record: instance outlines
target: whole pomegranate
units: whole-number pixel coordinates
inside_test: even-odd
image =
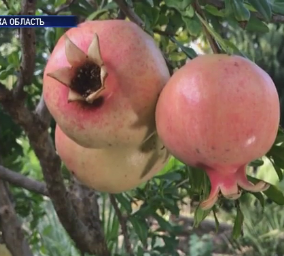
[[[139,147],[126,147],[122,150],[117,147],[112,147],[101,149],[84,148],[76,143],[64,134],[57,124],[55,132],[55,144],[58,154],[69,170],[74,174],[77,179],[87,186],[96,190],[103,192],[114,193],[118,193],[132,189],[138,186],[142,183],[148,180],[165,166],[170,156],[168,152],[162,144],[157,135],[153,136],[142,145]]]
[[[231,56],[224,54],[210,54],[198,57],[187,63],[174,74],[164,88],[158,100],[156,111],[156,122],[158,134],[166,147],[176,157],[187,164],[205,170],[211,182],[211,191],[208,199],[200,204],[203,209],[210,209],[217,201],[220,191],[226,198],[237,199],[241,194],[241,189],[254,192],[266,190],[270,186],[264,182],[260,182],[254,185],[247,180],[246,171],[247,164],[265,154],[271,147],[276,137],[280,118],[279,98],[274,84],[269,75],[254,63],[249,60],[239,56]]]
[[[48,61],[44,71],[43,84],[43,96],[49,110],[56,122],[69,137],[82,146],[93,148],[102,148],[112,146],[139,145],[155,132],[155,108],[159,94],[170,76],[163,56],[152,37],[135,24],[131,22],[120,20],[102,20],[81,23],[78,27],[69,29],[58,41]]]

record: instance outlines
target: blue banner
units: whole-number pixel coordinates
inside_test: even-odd
[[[68,16],[64,15],[60,16],[56,15],[40,16],[22,15],[18,15],[6,16],[0,15],[0,29],[3,28],[15,28],[36,27],[59,27],[64,28],[77,27],[78,22],[78,18],[75,16]]]

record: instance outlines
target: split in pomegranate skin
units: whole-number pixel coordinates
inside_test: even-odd
[[[149,139],[156,132],[155,121],[155,109],[159,94],[170,77],[169,71],[163,56],[154,39],[133,22],[122,20],[99,20],[83,22],[76,27],[70,29],[59,39],[50,56],[44,71],[43,82],[43,96],[47,107],[56,122],[67,136],[83,147],[92,148],[124,147],[128,146],[137,147]]]
[[[270,185],[263,181],[256,184],[249,182],[246,175],[246,167],[250,162],[263,156],[267,153],[273,144],[277,135],[280,117],[280,107],[278,94],[275,85],[267,73],[251,61],[239,56],[231,56],[224,54],[209,54],[194,58],[173,74],[160,95],[156,109],[156,123],[158,135],[171,154],[186,164],[203,169],[209,178],[211,185],[211,191],[209,197],[200,205],[204,209],[209,209],[215,204],[220,195],[233,200],[239,198],[243,190],[258,192],[266,190]]]

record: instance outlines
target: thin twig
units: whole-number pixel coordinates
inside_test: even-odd
[[[14,185],[21,187],[30,191],[38,193],[42,195],[48,196],[47,188],[46,187],[45,183],[34,180],[21,174],[6,168],[0,165],[0,180],[4,180]]]
[[[202,26],[207,39],[213,52],[216,53],[222,53],[222,51],[219,46],[218,44],[207,29],[202,23]],[[198,0],[195,0],[192,4],[197,13],[206,21],[208,21],[207,20],[203,12],[203,11],[200,6]]]
[[[123,217],[121,212],[118,206],[116,199],[114,195],[111,194],[109,195],[110,201],[115,211],[118,218],[119,222],[121,226],[122,233],[124,237],[124,241],[126,252],[127,252],[129,256],[134,256],[133,250],[130,241],[127,226],[127,222],[125,218]]]
[[[139,26],[143,28],[144,27],[144,23],[140,17],[134,12],[135,11],[126,4],[124,0],[114,0],[119,7],[122,12],[124,12],[124,13],[131,21],[135,23]]]

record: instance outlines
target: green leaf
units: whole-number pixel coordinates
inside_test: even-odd
[[[171,40],[177,44],[182,51],[186,54],[188,58],[192,59],[198,56],[197,54],[192,48],[186,47],[181,43],[173,37],[171,37]]]
[[[138,16],[140,16],[146,25],[146,29],[150,30],[154,27],[155,27],[157,23],[159,20],[159,10],[156,8],[150,8],[149,4],[146,2],[139,2],[135,3],[135,12],[136,12]],[[146,14],[147,12],[147,16]]]
[[[235,220],[233,229],[232,234],[233,239],[237,239],[241,234],[242,233],[242,229],[244,218],[244,216],[241,210],[239,204],[237,207],[237,215]]]
[[[234,12],[234,10],[232,0],[225,0],[225,16],[227,17],[231,16]]]
[[[258,167],[262,166],[264,163],[265,162],[261,159],[257,159],[249,163],[249,166]]]
[[[124,194],[116,194],[115,197],[117,200],[121,205],[127,212],[129,215],[132,211],[131,202],[126,199],[123,195]]]
[[[284,196],[283,192],[278,189],[278,188],[271,184],[270,183],[270,187],[266,190],[262,192],[270,199],[274,202],[279,205],[284,205]],[[255,184],[262,180],[247,175],[249,181],[253,182]]]
[[[153,0],[147,0],[147,1],[151,7],[154,7],[154,3]]]
[[[133,215],[131,216],[130,216],[129,220],[132,225],[135,232],[138,236],[141,242],[145,245],[147,244],[148,230],[148,226],[145,220],[145,219],[140,218],[137,216]]]
[[[215,16],[222,17],[226,16],[225,15],[225,12],[224,8],[223,10],[220,10],[216,7],[212,5],[206,4],[208,5],[205,5],[204,9],[209,13]]]
[[[263,194],[260,192],[256,193],[250,192],[252,195],[256,197],[256,198],[260,203],[262,207],[263,208],[264,208],[265,202],[265,200]]]
[[[272,0],[270,1],[272,9],[275,13],[279,14],[284,15],[284,4],[283,0]]]
[[[202,30],[202,25],[200,21],[198,20],[197,16],[193,15],[195,16],[192,18],[187,17],[189,16],[182,16],[182,18],[190,35],[194,36],[196,37],[200,35]]]
[[[257,18],[253,16],[252,15],[245,28],[246,31],[248,31],[261,33],[265,33],[269,32],[269,29],[267,25],[263,22]]]
[[[12,65],[8,65],[5,70],[0,71],[0,80],[4,80],[10,75],[14,74],[14,66]]]
[[[54,6],[55,8],[60,6],[66,3],[66,0],[56,0]]]
[[[194,227],[198,227],[201,222],[208,216],[211,211],[211,209],[207,210],[204,210],[199,207],[201,206],[198,206],[195,211],[194,216]]]
[[[226,41],[211,27],[197,12],[196,14],[197,16],[209,32],[213,37],[220,45],[226,53],[231,54],[233,53],[230,47],[228,47]]]
[[[106,13],[108,10],[104,9],[100,9],[96,11],[89,15],[86,19],[87,20],[94,20],[98,18],[100,16]]]
[[[247,9],[242,0],[232,0],[232,7],[234,15],[237,21],[248,21],[250,18],[250,11]]]
[[[191,5],[187,7],[185,11],[182,12],[182,16],[192,18],[194,17],[194,12],[195,14],[194,7],[193,9],[192,5]]]
[[[173,228],[169,221],[166,220],[162,217],[155,213],[154,215],[153,213],[153,216],[157,221],[159,225],[163,231],[172,232]]]
[[[256,10],[258,12],[263,16],[266,21],[270,21],[271,19],[272,14],[271,7],[267,0],[248,0],[248,1]]]
[[[216,212],[216,206],[214,206],[213,209],[213,214],[216,226],[216,234],[218,232],[219,228],[219,222]]]
[[[179,11],[183,11],[191,4],[192,0],[178,0],[180,1],[174,0],[164,0],[165,4],[169,7],[174,8]]]

